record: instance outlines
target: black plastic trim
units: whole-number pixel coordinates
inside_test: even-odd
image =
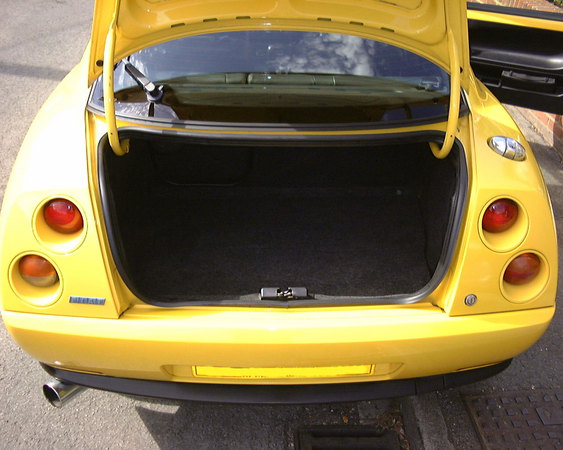
[[[478,381],[500,373],[510,365],[511,359],[497,364],[475,369],[441,375],[408,379],[370,382],[290,385],[241,385],[173,382],[120,378],[76,372],[55,368],[44,364],[40,364],[48,374],[64,382],[112,392],[167,399],[226,403],[255,404],[300,404],[357,401],[415,395],[462,385]]]
[[[193,130],[200,130],[209,132],[213,130],[228,132],[229,131],[238,131],[251,132],[255,131],[268,132],[290,131],[305,132],[315,132],[322,131],[326,132],[375,130],[421,126],[443,122],[447,120],[447,114],[417,119],[405,120],[389,122],[345,123],[292,124],[288,123],[245,123],[204,121],[182,120],[174,120],[133,116],[116,113],[116,117],[134,124],[156,126],[170,128],[181,128]],[[88,103],[86,109],[90,112],[105,117],[105,110],[95,105],[92,99],[95,88],[101,79],[97,79],[91,88]],[[469,114],[466,98],[462,89],[459,117],[463,117]]]
[[[127,139],[141,134],[168,137],[176,137],[184,139],[188,142],[204,144],[208,143],[228,145],[263,146],[265,142],[273,146],[293,146],[297,143],[304,146],[340,145],[345,146],[356,145],[361,146],[371,142],[378,145],[396,144],[414,142],[434,142],[440,145],[444,142],[445,132],[436,130],[426,130],[420,131],[387,133],[329,134],[322,135],[316,134],[296,134],[306,132],[301,130],[293,134],[251,134],[249,129],[247,134],[235,134],[227,132],[222,133],[208,130],[200,132],[193,130],[175,130],[139,127],[124,127],[119,129],[120,139]],[[454,146],[461,146],[460,141],[456,139]],[[100,141],[107,140],[107,135],[104,135]]]
[[[179,300],[167,301],[150,298],[142,294],[128,274],[122,256],[124,252],[118,232],[111,220],[115,216],[105,182],[104,151],[110,151],[107,135],[103,135],[98,144],[98,182],[100,190],[103,218],[112,255],[118,271],[125,284],[133,294],[144,302],[156,306],[167,307],[190,306],[248,306],[286,308],[295,307],[336,306],[360,304],[410,304],[423,301],[437,288],[444,278],[453,258],[455,247],[457,243],[467,199],[468,176],[463,147],[460,141],[456,138],[452,152],[458,152],[458,184],[451,211],[441,256],[432,277],[426,285],[417,292],[377,297],[369,296],[345,296],[313,295],[310,299],[285,302],[270,300],[261,300],[258,292],[254,295],[247,295],[235,298],[215,298],[207,300]],[[308,135],[242,135],[180,132],[164,130],[127,127],[120,129],[120,138],[126,139],[139,134],[147,134],[169,136],[181,136],[189,142],[220,142],[224,145],[262,145],[266,142],[271,145],[295,145],[296,140],[301,145],[317,146],[329,143],[333,145],[364,145],[369,141],[377,144],[415,142],[435,142],[442,145],[445,133],[436,131],[431,131],[377,135],[334,135],[328,136]]]
[[[476,75],[493,93],[501,102],[563,115],[563,46],[557,43],[563,42],[563,31],[558,31],[477,20],[469,20],[470,62]],[[563,21],[563,15],[558,19]]]

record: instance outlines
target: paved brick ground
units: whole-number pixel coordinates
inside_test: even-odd
[[[465,400],[475,425],[479,433],[484,448],[488,450],[521,449],[560,449],[563,444],[563,389],[547,389],[531,391],[527,390],[517,391],[506,391],[490,394],[466,396]]]

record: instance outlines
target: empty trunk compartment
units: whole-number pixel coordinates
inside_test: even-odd
[[[166,306],[200,303],[210,304],[260,302],[259,291],[265,287],[307,287],[310,302],[323,304],[365,302],[409,303],[421,299],[437,286],[447,270],[456,241],[464,203],[467,180],[463,152],[458,143],[444,161],[434,158],[428,146],[429,136],[415,136],[397,143],[369,140],[358,142],[221,142],[130,131],[130,152],[123,156],[115,156],[105,139],[99,145],[99,177],[104,217],[113,256],[122,277],[133,293],[146,302]]]

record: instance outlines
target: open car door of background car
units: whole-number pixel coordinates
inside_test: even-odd
[[[561,12],[548,12],[500,6],[487,5],[468,2],[470,57],[472,67],[476,75],[493,93],[502,102],[563,115],[563,9],[546,2],[553,9]]]

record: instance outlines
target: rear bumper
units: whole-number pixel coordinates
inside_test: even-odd
[[[79,372],[111,378],[216,385],[319,385],[378,382],[421,378],[453,373],[461,375],[469,370],[506,361],[530,347],[545,331],[554,313],[555,307],[503,313],[451,317],[431,305],[419,305],[397,307],[320,308],[291,310],[217,308],[181,309],[141,306],[133,308],[117,319],[96,319],[4,312],[3,318],[7,328],[19,345],[34,358],[47,365],[71,373]],[[354,372],[358,369],[368,368],[364,373]]]
[[[308,384],[294,386],[282,385],[238,385],[181,383],[108,377],[62,370],[41,364],[47,373],[64,382],[107,391],[150,397],[183,400],[229,403],[266,404],[297,404],[371,400],[421,394],[427,392],[449,388],[475,382],[497,374],[510,366],[511,359],[501,363],[481,368],[456,373],[411,379],[355,383],[323,384]]]

